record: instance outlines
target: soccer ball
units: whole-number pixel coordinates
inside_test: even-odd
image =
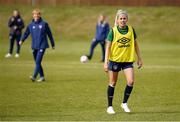
[[[88,61],[88,57],[86,55],[82,55],[80,58],[80,62],[83,63],[89,62]]]

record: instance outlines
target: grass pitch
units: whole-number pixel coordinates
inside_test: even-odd
[[[94,34],[96,18],[104,10],[109,16],[109,23],[113,25],[114,14],[118,7],[112,7],[102,6],[90,7],[86,6],[77,7],[67,6],[63,7],[61,6],[49,8],[45,6],[41,7],[44,13],[44,17],[49,23],[52,29],[56,42],[56,50],[48,49],[43,60],[43,65],[47,82],[39,83],[33,83],[29,80],[29,76],[33,72],[34,64],[30,47],[30,39],[25,42],[22,48],[21,57],[18,59],[13,58],[5,59],[4,56],[8,49],[8,29],[6,25],[10,11],[17,6],[0,6],[1,27],[0,47],[0,120],[22,120],[44,120],[48,121],[52,120],[79,121],[132,121],[180,121],[180,81],[180,58],[179,51],[180,53],[179,39],[180,25],[177,21],[180,16],[178,12],[179,8],[168,7],[154,8],[126,8],[130,13],[130,23],[134,26],[137,31],[138,37],[140,44],[144,65],[143,69],[138,70],[135,65],[135,77],[136,83],[132,95],[129,100],[129,105],[132,111],[132,114],[127,114],[122,111],[120,107],[122,100],[125,83],[125,79],[121,72],[119,76],[119,81],[116,86],[114,102],[115,115],[107,115],[106,110],[107,105],[106,92],[108,81],[107,74],[103,72],[103,63],[99,63],[101,52],[100,45],[96,48],[94,57],[90,62],[83,64],[79,61],[80,56],[88,53],[91,40]],[[28,6],[26,7],[20,6],[21,13],[24,17],[26,25],[30,21],[32,8]],[[163,12],[168,10],[168,12]]]

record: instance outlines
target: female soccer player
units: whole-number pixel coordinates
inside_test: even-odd
[[[134,80],[133,62],[135,62],[135,52],[137,56],[137,62],[138,68],[142,67],[142,62],[139,49],[138,42],[136,39],[136,34],[132,26],[128,25],[127,24],[128,19],[128,15],[126,11],[120,10],[118,10],[115,20],[115,25],[109,33],[107,39],[106,52],[105,57],[104,68],[105,72],[109,72],[109,84],[107,92],[108,100],[108,104],[107,113],[110,114],[115,114],[115,112],[112,106],[112,104],[114,93],[115,86],[118,78],[118,72],[122,70],[123,71],[127,81],[127,84],[124,93],[124,98],[122,103],[121,106],[125,112],[130,112],[130,110],[128,107],[127,102],[133,88]]]
[[[95,37],[92,41],[90,49],[90,52],[88,56],[87,56],[90,61],[93,55],[94,49],[97,45],[99,43],[101,45],[102,51],[102,57],[101,61],[104,62],[105,54],[105,39],[106,39],[109,32],[109,25],[107,21],[106,20],[106,16],[102,14],[101,14],[98,19],[98,21],[96,25],[96,33]]]
[[[18,58],[20,53],[20,47],[19,42],[21,37],[22,31],[23,27],[24,29],[24,24],[23,20],[20,15],[20,12],[17,10],[13,10],[13,14],[10,18],[8,22],[8,25],[10,29],[9,37],[10,41],[10,45],[8,54],[5,55],[6,58],[8,58],[12,56],[14,44],[14,43],[16,39],[16,43],[17,47],[15,57]]]
[[[45,81],[45,79],[43,69],[41,64],[43,57],[44,54],[46,49],[47,48],[49,47],[47,37],[48,36],[50,40],[52,48],[54,49],[55,47],[55,45],[53,37],[50,29],[47,22],[43,21],[43,19],[41,17],[41,13],[39,9],[34,9],[32,13],[33,14],[33,18],[32,22],[28,25],[24,34],[20,42],[20,46],[26,40],[29,35],[30,34],[31,34],[32,40],[32,47],[31,45],[33,52],[34,59],[36,66],[34,72],[34,74],[29,78],[33,81],[35,81],[38,74],[40,75],[40,79],[36,81],[38,82]]]

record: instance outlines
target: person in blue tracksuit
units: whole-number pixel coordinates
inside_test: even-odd
[[[35,81],[37,77],[38,73],[40,75],[40,79],[36,81],[38,82],[45,81],[45,79],[43,69],[41,64],[43,57],[44,54],[46,49],[49,48],[47,36],[48,36],[51,43],[52,48],[54,49],[55,47],[55,45],[53,37],[50,29],[47,22],[44,21],[41,17],[41,13],[39,9],[34,9],[32,13],[33,14],[33,18],[32,22],[28,25],[24,34],[21,39],[20,44],[21,46],[26,39],[29,35],[30,34],[31,34],[32,40],[31,47],[33,51],[33,54],[36,66],[35,65],[34,74],[29,78],[33,81]]]
[[[23,20],[20,15],[20,12],[17,10],[13,10],[13,14],[10,18],[8,22],[8,26],[10,29],[9,38],[10,42],[9,51],[5,56],[7,58],[11,57],[13,52],[14,43],[16,40],[16,44],[17,46],[15,57],[18,58],[20,53],[20,47],[19,42],[21,37],[22,31],[23,27],[24,29],[24,24]]]
[[[101,62],[104,62],[105,56],[105,41],[109,32],[110,28],[108,22],[106,20],[106,16],[102,14],[99,16],[99,17],[98,21],[96,25],[96,32],[95,37],[92,41],[90,49],[90,52],[88,56],[87,54],[88,59],[91,60],[93,55],[94,49],[97,45],[98,44],[100,44],[102,49],[102,57]]]

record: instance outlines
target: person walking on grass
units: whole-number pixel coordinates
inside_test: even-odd
[[[50,29],[48,23],[44,21],[41,17],[41,13],[39,9],[34,9],[32,13],[33,18],[32,22],[28,25],[24,34],[19,44],[22,45],[23,43],[31,33],[32,40],[31,47],[33,51],[33,55],[36,66],[35,67],[34,72],[32,76],[30,76],[30,79],[33,81],[35,81],[39,73],[40,77],[38,81],[37,79],[37,82],[45,81],[45,78],[43,70],[41,63],[45,52],[47,48],[49,48],[47,36],[48,36],[51,43],[52,49],[55,49],[55,43]]]
[[[88,59],[91,60],[94,52],[94,48],[96,47],[98,43],[101,45],[102,51],[102,57],[101,62],[104,62],[105,52],[105,39],[106,39],[109,32],[109,25],[107,21],[106,20],[106,16],[102,14],[101,14],[98,19],[98,21],[96,25],[96,33],[95,37],[92,41],[90,49],[89,55],[87,55]]]
[[[128,15],[126,11],[122,10],[118,10],[115,20],[115,25],[110,31],[107,38],[106,51],[105,57],[104,68],[105,72],[108,72],[109,76],[109,83],[107,91],[108,104],[107,111],[108,114],[115,114],[115,112],[113,108],[113,103],[112,105],[115,87],[118,77],[118,72],[122,70],[126,78],[127,84],[124,91],[124,97],[122,102],[121,107],[125,112],[130,112],[130,110],[127,103],[130,95],[132,91],[134,83],[134,75],[133,64],[135,61],[135,52],[137,56],[137,62],[138,68],[142,68],[142,61],[138,44],[137,37],[135,31],[132,26],[128,25],[127,26],[128,19]]]
[[[19,42],[21,37],[22,31],[23,27],[24,29],[24,24],[23,19],[22,19],[19,11],[15,9],[14,11],[13,9],[13,14],[10,18],[8,22],[8,27],[10,28],[9,39],[10,40],[9,51],[5,56],[5,58],[13,57],[12,56],[14,44],[15,40],[16,42],[17,47],[15,56],[17,59],[20,55],[19,56],[20,52],[20,47]]]

